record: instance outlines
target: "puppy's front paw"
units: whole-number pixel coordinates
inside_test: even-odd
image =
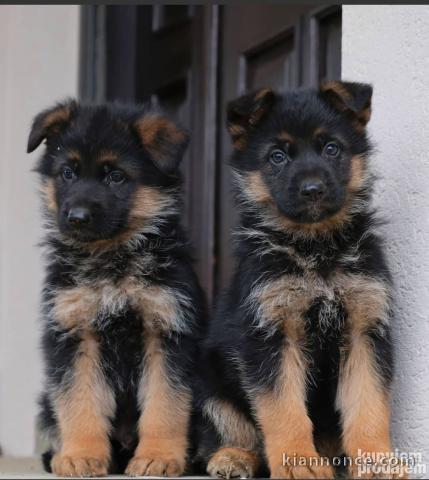
[[[134,477],[143,476],[160,476],[175,477],[180,476],[183,472],[185,467],[184,462],[173,458],[168,458],[168,456],[135,456],[130,461],[125,472],[126,475]]]
[[[255,476],[258,462],[256,454],[250,451],[235,447],[237,448],[223,448],[217,451],[211,458],[207,466],[207,471],[211,477],[218,477],[226,479],[243,478],[251,478]]]
[[[55,475],[63,477],[99,477],[108,475],[109,460],[105,458],[66,455],[56,454],[53,458],[51,463],[52,471]]]

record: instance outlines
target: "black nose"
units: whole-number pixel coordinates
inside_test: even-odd
[[[74,225],[84,225],[90,223],[91,219],[91,215],[89,209],[82,207],[76,207],[70,209],[67,216],[68,222]]]
[[[307,180],[301,183],[300,189],[300,193],[302,197],[306,200],[313,201],[321,200],[325,196],[326,190],[326,185],[322,181],[318,180]]]

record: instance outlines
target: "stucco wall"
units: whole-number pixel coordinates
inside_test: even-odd
[[[393,416],[392,420],[394,444],[398,448],[415,452],[422,452],[424,463],[429,464],[429,323],[428,319],[429,303],[429,76],[429,6],[343,6],[342,70],[344,79],[368,81],[374,84],[373,114],[370,124],[370,130],[378,150],[374,160],[374,167],[383,178],[378,182],[376,201],[389,223],[384,229],[390,263],[396,283],[395,296],[396,303],[394,325],[397,369],[393,393]]]
[[[40,218],[36,193],[37,179],[35,174],[31,172],[37,153],[30,155],[25,154],[27,138],[32,117],[39,111],[60,98],[77,94],[78,74],[79,6],[0,6],[0,229],[0,444],[6,455],[31,455],[34,451],[35,434],[34,430],[35,400],[40,387],[42,369],[38,350],[39,338],[38,320],[41,271],[40,252],[36,245],[40,238]]]

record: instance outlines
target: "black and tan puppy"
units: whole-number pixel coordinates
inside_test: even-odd
[[[114,105],[84,107],[70,100],[43,112],[35,118],[28,142],[28,152],[34,151],[44,139],[47,146],[36,167],[40,175],[46,233],[45,241],[47,272],[43,296],[43,348],[46,365],[46,388],[41,403],[40,426],[49,438],[53,450],[45,455],[45,466],[59,476],[97,476],[125,471],[130,475],[180,475],[185,470],[191,402],[191,378],[204,310],[204,299],[191,267],[186,239],[179,226],[181,181],[177,169],[187,143],[187,135],[167,118],[143,108]]]
[[[206,345],[198,400],[201,414],[200,445],[197,460],[208,463],[209,474],[230,478],[264,474],[264,463],[274,478],[331,478],[334,474],[332,466],[318,460],[321,455],[345,454],[353,459],[361,452],[390,452],[389,416],[389,387],[392,375],[389,305],[390,280],[380,241],[374,230],[376,220],[370,204],[372,180],[368,163],[371,150],[365,128],[370,116],[372,88],[366,84],[331,82],[316,90],[304,90],[279,95],[267,88],[233,101],[228,108],[228,127],[234,143],[234,152],[231,163],[237,189],[237,202],[241,218],[236,252],[237,266],[231,285],[219,303]],[[356,476],[358,467],[355,463],[349,474]]]

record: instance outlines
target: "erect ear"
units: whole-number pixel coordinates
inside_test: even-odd
[[[246,142],[246,137],[251,129],[255,127],[269,111],[275,103],[276,97],[275,93],[269,88],[264,88],[255,92],[242,96],[237,99],[230,102],[227,107],[227,127],[232,138],[234,147],[240,149],[244,147]]]
[[[348,111],[354,115],[357,121],[358,126],[362,128],[369,122],[371,114],[371,101],[373,89],[371,85],[362,83],[334,81],[330,81],[321,84],[320,91],[323,98],[335,108],[341,112]]]
[[[143,146],[147,150],[156,166],[164,173],[173,173],[178,167],[188,144],[188,136],[186,132],[180,128],[173,122],[159,114],[147,114],[136,121],[134,126],[137,133]]]
[[[29,153],[35,150],[45,138],[49,138],[59,134],[67,128],[71,121],[73,113],[77,106],[77,104],[73,99],[59,104],[58,104],[51,108],[43,111],[36,116],[33,122],[28,140],[27,153]]]

